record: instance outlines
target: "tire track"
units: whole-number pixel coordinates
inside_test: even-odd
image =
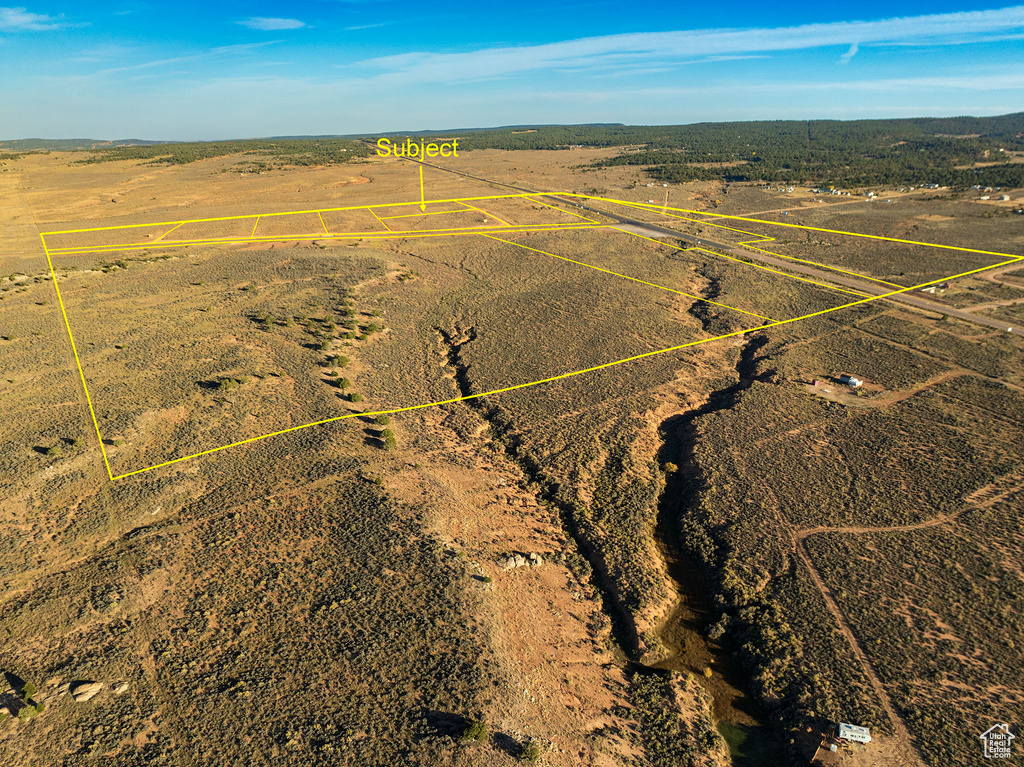
[[[819,526],[790,531],[794,550],[806,568],[843,635],[848,642],[893,726],[900,753],[900,764],[925,765],[924,761],[914,742],[905,722],[897,711],[857,636],[838,603],[833,592],[824,580],[814,563],[806,544],[808,537],[825,533],[849,534],[853,535],[892,532],[908,532],[937,527],[954,522],[967,511],[989,507],[1024,488],[1020,475],[1010,475],[1001,481],[984,487],[967,496],[965,505],[958,511],[950,515],[943,514],[914,524],[875,527],[853,526]],[[1000,486],[1008,480],[1012,483],[1008,489],[998,492]]]

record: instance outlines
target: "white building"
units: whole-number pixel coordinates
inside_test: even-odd
[[[870,733],[869,728],[843,723],[838,723],[839,733],[838,737],[841,739],[863,743],[870,743],[872,739]]]

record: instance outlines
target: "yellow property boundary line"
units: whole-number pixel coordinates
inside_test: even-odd
[[[502,239],[489,234],[483,234],[483,236],[493,240],[534,252],[611,275],[656,288],[681,295],[706,303],[771,322],[772,318],[713,301],[689,293],[642,280],[583,262],[561,256],[511,241]],[[630,234],[624,230],[613,227],[613,229]]]
[[[111,482],[221,451],[304,429],[353,418],[395,414],[460,402],[518,390],[562,380],[643,359],[779,326],[832,313],[844,309],[876,301],[946,281],[959,278],[1005,265],[1024,261],[1024,256],[928,243],[826,229],[719,214],[712,214],[675,208],[665,209],[686,213],[695,213],[723,218],[818,231],[967,252],[1007,257],[1007,260],[954,275],[891,291],[880,295],[867,297],[838,306],[783,320],[776,320],[754,327],[640,354],[591,367],[537,380],[456,398],[404,407],[373,411],[350,413],[296,426],[249,438],[177,458],[140,469],[115,475],[111,469],[93,404],[58,282],[56,273],[46,241],[47,235],[171,225],[229,220],[256,219],[256,226],[260,218],[271,216],[293,215],[363,209],[373,213],[373,208],[390,207],[422,204],[417,202],[355,207],[225,217],[182,221],[100,227],[40,233],[40,236],[61,312],[101,451],[105,468]],[[534,198],[537,193],[430,201],[426,203],[474,201],[487,199]],[[563,194],[562,196],[573,197],[648,209],[648,205],[578,194]],[[473,232],[461,230],[461,233],[482,235],[501,242],[508,242],[474,228]],[[442,232],[419,232],[423,236],[451,236],[460,230]],[[553,257],[602,271],[606,270],[559,256]],[[597,228],[593,226],[576,224],[563,226],[558,229]],[[134,248],[130,246],[116,246],[119,250],[155,247],[151,244]],[[541,226],[522,231],[550,231],[553,229]],[[298,239],[286,236],[273,238],[277,241]],[[644,282],[613,272],[608,273],[639,282]],[[410,235],[403,233],[391,233],[388,238]],[[181,247],[190,243],[183,241],[172,246]],[[228,242],[239,242],[252,241],[242,239]],[[543,251],[536,251],[545,255],[554,256]],[[77,250],[73,252],[103,252]],[[527,247],[514,243],[508,243],[520,247]],[[676,248],[680,250],[691,250],[688,248]],[[657,287],[652,283],[642,283]]]
[[[755,239],[737,241],[737,245],[785,260],[811,265],[888,286],[898,288],[904,286],[866,275],[813,261],[798,258],[752,246],[756,244],[774,242],[777,238],[766,235],[760,235],[750,231],[711,222],[706,220],[670,214],[659,211],[659,214],[693,223],[698,223],[742,234],[752,235]]]
[[[459,234],[474,234],[494,231],[512,233],[527,231],[544,231],[550,229],[595,228],[608,227],[608,224],[590,224],[578,223],[519,225],[505,223],[498,227],[482,224],[466,227],[420,230],[392,230],[381,220],[386,230],[376,231],[343,233],[230,236],[214,238],[200,238],[187,240],[153,241],[149,243],[135,243],[81,247],[50,248],[49,252],[55,256],[95,253],[131,251],[164,248],[182,248],[192,245],[238,244],[245,243],[307,241],[333,239],[349,240],[354,239],[382,239],[411,238],[429,236],[453,236]],[[479,210],[500,221],[495,215]],[[471,211],[456,211],[463,214]]]

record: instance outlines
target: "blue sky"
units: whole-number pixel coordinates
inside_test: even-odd
[[[767,3],[707,3],[540,0],[456,5],[415,3],[404,0],[315,0],[289,3],[251,2],[154,4],[137,0],[85,4],[24,0],[25,6],[0,6],[0,137],[198,139],[430,129],[536,123],[619,122],[633,124],[670,124],[717,120],[989,115],[1024,110],[1024,7],[941,2],[798,3],[782,9]]]

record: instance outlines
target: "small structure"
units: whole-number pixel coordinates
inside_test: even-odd
[[[870,733],[869,728],[845,723],[838,723],[838,736],[840,740],[852,741],[866,744],[871,742],[872,739]]]
[[[838,382],[853,388],[857,388],[863,385],[863,380],[857,378],[848,374],[841,374],[838,378]]]

